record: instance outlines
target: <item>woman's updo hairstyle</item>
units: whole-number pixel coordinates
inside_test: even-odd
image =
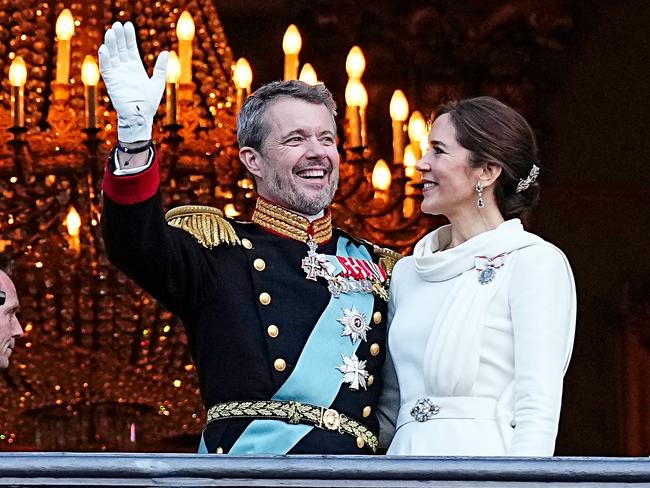
[[[457,101],[453,101],[442,104],[436,111],[433,119],[448,113],[454,126],[458,143],[470,152],[470,166],[477,167],[484,163],[493,163],[501,166],[502,171],[495,184],[495,197],[500,211],[505,219],[515,218],[532,209],[538,203],[540,188],[536,180],[530,183],[526,189],[516,192],[519,182],[529,177],[533,164],[539,167],[536,137],[526,120],[516,111],[494,98],[484,96]]]

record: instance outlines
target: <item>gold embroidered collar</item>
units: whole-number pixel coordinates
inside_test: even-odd
[[[311,222],[306,218],[276,205],[258,196],[255,209],[252,217],[252,221],[266,229],[281,236],[297,240],[306,243],[310,234],[314,241],[319,245],[329,241],[332,237],[332,231],[331,214],[328,208],[324,216]]]

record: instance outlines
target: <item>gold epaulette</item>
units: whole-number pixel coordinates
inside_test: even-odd
[[[223,217],[223,213],[218,209],[213,207],[200,205],[186,205],[174,208],[168,211],[165,216],[168,225],[181,229],[191,234],[200,244],[209,249],[221,244],[236,245],[240,244],[240,240],[231,224]]]
[[[390,277],[397,261],[403,257],[402,255],[390,249],[381,247],[373,244],[373,249],[374,253],[380,256],[379,264],[386,272]]]

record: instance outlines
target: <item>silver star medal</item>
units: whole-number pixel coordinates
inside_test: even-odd
[[[365,342],[367,341],[366,332],[370,330],[367,319],[365,314],[363,314],[353,305],[351,309],[343,308],[342,309],[344,316],[336,320],[344,326],[341,336],[350,336],[353,345],[360,338]]]
[[[354,352],[350,357],[342,356],[343,364],[336,368],[344,374],[343,382],[350,384],[349,388],[352,390],[357,390],[361,387],[365,390],[367,389],[366,384],[366,379],[369,375],[365,369],[366,361],[360,361]]]

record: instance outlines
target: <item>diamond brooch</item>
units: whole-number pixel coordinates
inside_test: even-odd
[[[440,407],[432,402],[429,398],[421,398],[417,400],[415,405],[410,412],[411,416],[418,422],[424,422],[430,420],[439,413]]]

